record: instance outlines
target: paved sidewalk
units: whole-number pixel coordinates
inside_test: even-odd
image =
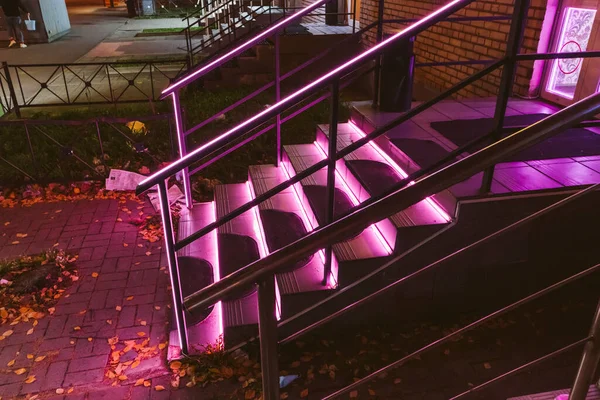
[[[0,209],[0,258],[37,253],[59,242],[59,247],[80,254],[76,263],[79,278],[56,305],[54,314],[40,319],[32,334],[26,334],[33,324],[22,322],[10,328],[15,332],[0,344],[0,398],[29,398],[38,393],[56,400],[56,389],[63,389],[68,399],[97,399],[110,397],[114,399],[179,398],[199,398],[189,389],[178,390],[178,394],[171,394],[169,371],[166,366],[166,349],[156,353],[152,358],[142,360],[138,367],[126,371],[129,378],[113,386],[106,374],[111,349],[108,339],[118,336],[119,341],[134,340],[138,343],[149,337],[149,346],[155,347],[167,340],[169,303],[168,280],[165,257],[160,248],[162,241],[151,243],[144,240],[130,221],[155,212],[150,204],[129,200],[121,204],[118,200],[85,200],[76,202],[42,203],[28,208]],[[142,377],[151,381],[151,387],[133,386],[134,381]],[[18,238],[19,244],[12,244],[18,233],[28,233],[27,238]],[[18,376],[13,372],[19,368],[27,368],[27,373]],[[36,375],[36,381],[28,384],[23,382],[30,375]],[[26,355],[46,356],[40,363]],[[155,385],[163,385],[166,389],[163,393],[154,390]],[[6,331],[9,326],[0,326],[0,332]],[[14,359],[16,363],[8,368],[7,363]]]

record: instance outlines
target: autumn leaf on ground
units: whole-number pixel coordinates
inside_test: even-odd
[[[173,370],[178,370],[180,369],[182,365],[180,361],[175,361],[170,364],[170,368]]]
[[[490,363],[487,362],[483,364],[484,368],[486,369],[490,369],[492,368]]]
[[[59,388],[55,390],[56,394],[64,394],[65,390],[63,388]]]
[[[30,335],[34,332],[34,328],[30,328],[27,332],[27,333],[25,334]]]
[[[401,378],[397,378],[394,380],[394,384],[399,384],[403,381],[402,380]]]
[[[11,360],[7,363],[7,367],[10,367],[14,365],[16,361],[14,358],[13,360]]]
[[[144,384],[144,380],[145,379],[141,378],[139,379],[135,382],[134,386],[140,386]]]
[[[289,395],[287,392],[284,392],[280,394],[280,400],[284,400],[288,399]]]
[[[369,388],[368,390],[369,394],[369,395],[374,396],[376,395],[376,392],[373,390]]]
[[[25,381],[26,385],[27,384],[33,383],[36,379],[34,375],[30,375]]]
[[[20,375],[24,374],[26,371],[26,369],[25,368],[22,368],[15,370],[15,374]]]
[[[254,399],[256,394],[254,390],[250,389],[251,390],[247,390],[245,393],[244,399],[246,400],[250,400]]]
[[[129,301],[133,300],[134,296],[130,296],[125,299],[128,301]]]
[[[24,238],[28,236],[28,234],[26,233],[17,233],[16,236],[18,238]]]
[[[305,388],[305,389],[301,391],[300,396],[302,398],[304,398],[308,396],[309,392],[308,388]]]
[[[118,311],[121,311],[122,309],[122,307],[121,306],[117,306],[114,308]]]
[[[94,278],[97,278],[99,275],[99,273],[97,272],[93,272],[91,276]]]
[[[151,382],[146,380],[145,382],[144,380],[144,387],[148,387],[151,386]]]
[[[137,332],[137,334],[139,337],[143,337],[147,334],[144,332]]]
[[[161,391],[165,390],[165,387],[161,385],[157,385],[154,387],[156,391]]]
[[[158,306],[153,307],[156,309],[154,310],[158,310],[157,311],[161,309],[161,308],[162,307]]]
[[[351,393],[350,391],[349,397],[352,398],[357,398],[358,396],[358,391],[352,391]]]
[[[46,356],[39,356],[37,357],[36,357],[34,361],[36,362],[40,362],[46,358]]]

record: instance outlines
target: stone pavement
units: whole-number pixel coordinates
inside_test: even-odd
[[[138,234],[137,227],[129,222],[154,212],[152,205],[129,200],[121,204],[116,200],[85,200],[75,202],[41,203],[28,208],[0,209],[0,258],[37,253],[58,243],[58,247],[80,254],[76,263],[79,279],[57,303],[54,314],[40,319],[32,334],[26,334],[33,324],[22,322],[11,328],[15,332],[0,343],[0,399],[29,398],[38,393],[56,400],[56,389],[72,390],[67,399],[100,398],[127,399],[166,398],[197,398],[190,389],[179,390],[180,394],[171,394],[166,363],[166,349],[154,357],[143,361],[134,371],[137,378],[152,379],[152,387],[132,387],[135,380],[131,378],[112,388],[105,374],[111,348],[107,339],[117,336],[121,340],[150,338],[149,346],[156,346],[167,339],[169,303],[168,278],[165,257],[160,248],[162,242],[149,243]],[[26,355],[47,356],[40,362],[35,362]],[[152,389],[158,383],[168,388],[163,393]],[[23,381],[30,375],[36,375],[37,381],[28,384]],[[27,374],[16,375],[13,371],[19,368],[27,368]],[[16,233],[28,233],[26,238],[17,238]],[[7,363],[14,359],[16,363],[7,368]],[[9,328],[0,325],[0,333]]]

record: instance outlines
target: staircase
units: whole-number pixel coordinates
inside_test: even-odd
[[[517,1],[512,26],[512,58],[500,59],[480,73],[428,102],[416,104],[405,113],[383,114],[356,103],[349,121],[339,121],[340,91],[369,61],[376,60],[389,44],[415,36],[475,0],[453,0],[416,23],[349,60],[289,95],[278,97],[275,104],[195,149],[187,149],[186,136],[199,126],[184,131],[180,106],[180,90],[247,50],[253,44],[295,22],[290,17],[208,64],[200,67],[166,89],[162,95],[171,97],[176,112],[181,158],[140,183],[138,194],[158,185],[173,289],[174,310],[169,358],[194,353],[223,336],[226,348],[233,348],[258,335],[261,347],[264,398],[278,399],[277,344],[287,342],[340,316],[366,321],[365,309],[347,316],[380,292],[388,293],[388,309],[368,309],[371,318],[409,317],[431,307],[452,307],[458,312],[474,304],[525,297],[481,321],[584,276],[597,279],[599,253],[592,239],[579,229],[583,224],[600,221],[595,191],[600,183],[600,136],[575,125],[600,112],[600,95],[594,95],[566,109],[548,113],[506,117],[507,107],[519,107],[508,98],[518,55],[519,32],[528,8],[527,1]],[[249,166],[247,182],[217,186],[213,203],[195,203],[191,196],[189,176],[273,128],[277,130],[277,164]],[[570,238],[555,243],[546,262],[566,265],[559,270],[519,272],[521,281],[503,298],[495,288],[515,280],[506,268],[518,270],[525,257],[543,259],[542,251],[554,237],[547,233],[557,225],[544,219],[532,228],[542,240],[530,240],[520,225],[587,194],[587,200],[569,220],[575,228]],[[455,119],[449,124],[431,117],[443,111],[451,116],[467,104],[446,100],[466,85],[501,66],[506,87],[500,88],[494,115],[468,121]],[[316,121],[314,143],[281,146],[286,117],[283,113],[300,105],[298,113],[311,106],[304,103],[320,95],[319,99],[331,98],[331,121]],[[525,240],[505,252],[506,237],[467,260],[483,260],[489,275],[476,273],[464,259],[452,260],[457,254],[501,235],[508,227]],[[165,180],[180,173],[187,202],[174,238]],[[594,364],[585,357],[574,387],[575,399],[588,390]],[[405,360],[400,360],[326,397],[331,399],[345,394]],[[598,353],[597,334],[589,334],[590,354]],[[465,293],[464,283],[473,278],[477,292]],[[428,273],[445,259],[452,261],[434,274]],[[317,1],[298,15],[323,4]],[[428,346],[409,356],[420,355]]]

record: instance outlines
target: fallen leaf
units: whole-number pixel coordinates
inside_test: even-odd
[[[65,390],[63,388],[59,388],[55,390],[56,394],[64,394]]]
[[[72,387],[70,387],[67,392],[69,394],[73,392],[74,390],[74,388]]]
[[[124,381],[127,380],[127,376],[123,375],[119,375],[118,378],[120,381]]]
[[[77,326],[76,326],[72,329],[75,331],[77,331],[81,330],[81,327]]]
[[[254,399],[256,394],[254,390],[250,389],[251,390],[247,390],[245,393],[244,399],[246,400],[250,400]]]
[[[22,368],[15,370],[15,374],[20,375],[24,374],[26,371],[26,369],[25,368]]]
[[[10,244],[16,245],[20,243],[19,241],[14,241]]]
[[[165,387],[161,385],[157,385],[154,387],[156,391],[161,391],[165,390]]]
[[[280,394],[280,400],[284,400],[288,399],[289,395],[287,392],[284,392]]]
[[[24,382],[27,384],[33,383],[36,379],[34,375],[30,375]]]
[[[309,392],[308,388],[305,388],[305,389],[301,391],[300,396],[302,398],[304,398],[308,396]]]
[[[121,306],[117,306],[114,308],[118,311],[121,311],[122,309],[122,307]]]
[[[296,361],[290,364],[291,368],[296,368],[300,366],[300,362],[298,361]]]
[[[11,360],[7,363],[7,367],[11,367],[15,364],[16,360],[14,359],[12,360]]]
[[[8,330],[6,331],[1,335],[6,338],[7,337],[11,336],[13,334],[13,330]]]
[[[147,380],[145,381],[144,382],[144,387],[149,387],[151,386],[151,382]]]
[[[351,393],[350,391],[349,397],[352,398],[357,398],[358,396],[358,391],[352,391]]]
[[[123,221],[122,218],[117,218],[116,221],[118,222],[122,222]]]
[[[143,320],[141,322],[140,320],[140,324],[143,326],[146,326],[147,324],[147,322]]]
[[[27,354],[27,359],[33,359],[34,357],[34,355],[32,354]]]
[[[164,343],[160,343],[158,346],[159,349],[162,350],[165,348],[166,348],[167,344],[166,342]]]
[[[175,361],[170,364],[170,368],[173,370],[179,370],[181,368],[182,364],[180,361]]]
[[[16,236],[18,238],[24,238],[28,236],[28,234],[26,233],[17,233]]]
[[[144,332],[137,332],[137,334],[139,337],[143,337],[147,334]]]
[[[125,299],[128,301],[129,301],[133,300],[134,296],[130,296]]]
[[[93,338],[91,337],[89,337],[87,338],[88,342],[92,342],[93,340]]]
[[[154,310],[158,310],[157,311],[161,309],[161,308],[162,307],[158,306],[153,307],[156,309]]]
[[[401,378],[397,378],[394,380],[394,384],[399,384],[403,381],[402,380]]]
[[[487,362],[483,364],[484,368],[486,369],[490,369],[492,368],[490,363]]]
[[[112,320],[106,320],[107,324],[112,325]]]
[[[91,276],[94,278],[97,278],[99,275],[99,273],[97,272],[93,272]]]
[[[145,379],[141,378],[139,379],[135,382],[134,386],[140,386],[144,384],[144,380]]]
[[[369,394],[369,395],[374,396],[376,395],[376,392],[373,390],[369,388],[368,390]]]
[[[27,332],[27,333],[25,334],[30,335],[34,332],[34,328],[30,328]]]
[[[36,362],[40,362],[46,358],[46,356],[39,356],[37,357],[36,357],[34,361]]]
[[[128,247],[129,245],[127,243],[123,243],[123,247]]]
[[[145,256],[150,256],[152,253],[149,251],[145,253],[147,255]]]

